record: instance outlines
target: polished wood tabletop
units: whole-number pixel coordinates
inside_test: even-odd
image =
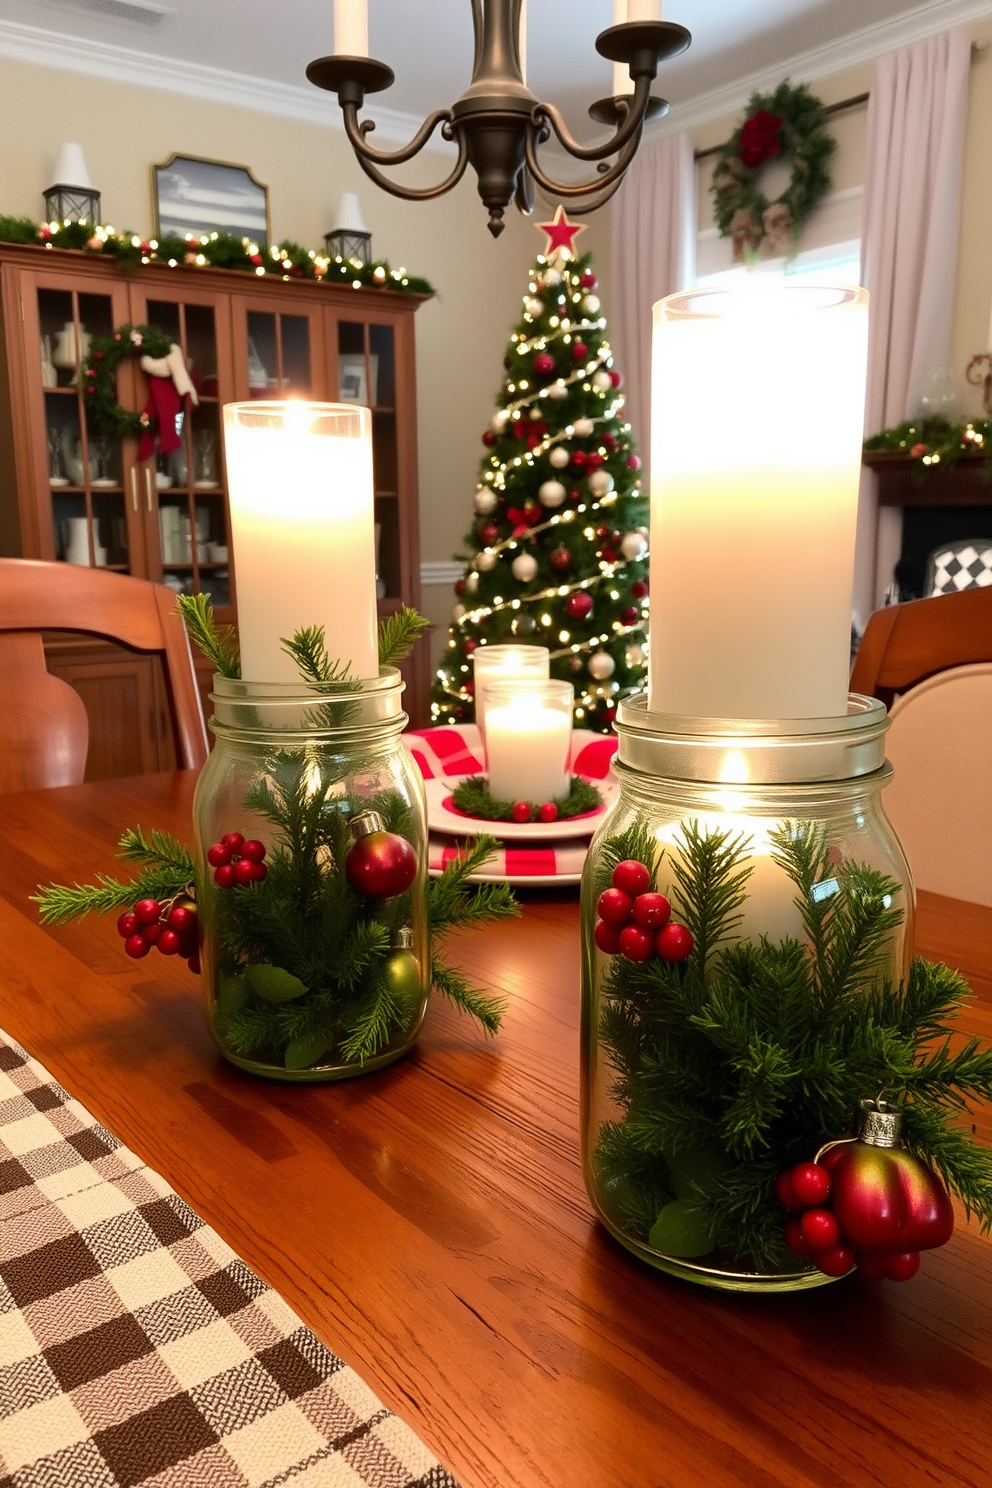
[[[987,1488],[992,1478],[992,1242],[964,1223],[910,1284],[868,1284],[857,1276],[801,1295],[748,1297],[706,1291],[652,1272],[623,1250],[594,1222],[581,1180],[578,1153],[578,912],[575,891],[530,892],[520,918],[455,943],[457,958],[508,1000],[504,1031],[490,1043],[442,1002],[432,1007],[417,1050],[390,1069],[339,1085],[292,1087],[250,1078],[224,1063],[206,1036],[196,982],[183,966],[159,956],[129,963],[109,921],[42,931],[28,897],[39,881],[89,881],[98,870],[116,872],[112,848],[123,825],[161,826],[188,840],[192,778],[179,772],[0,798],[0,1024],[186,1199],[422,1437],[469,1488],[916,1488]],[[976,989],[966,1028],[992,1038],[992,910],[921,894],[917,948],[963,969]],[[992,1123],[986,1110],[977,1116],[980,1137],[992,1142]]]

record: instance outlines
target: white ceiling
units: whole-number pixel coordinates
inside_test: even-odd
[[[153,26],[97,13],[104,0],[0,0],[0,55],[31,55],[24,39],[62,38],[63,65],[83,67],[103,47],[120,68],[130,53],[135,64],[153,63],[162,87],[173,68],[180,93],[184,71],[209,68],[240,75],[241,86],[254,77],[284,90],[310,91],[303,75],[308,60],[331,50],[331,0],[135,0],[132,10],[155,6],[169,12]],[[719,92],[752,75],[776,69],[807,53],[829,53],[854,32],[882,39],[867,55],[887,49],[883,42],[896,18],[930,32],[970,14],[992,9],[992,0],[929,0],[910,6],[903,0],[665,0],[665,18],[687,26],[694,38],[686,55],[663,66],[656,89],[671,100],[675,124],[679,105]],[[469,79],[472,40],[469,0],[370,0],[370,50],[395,70],[396,84],[380,99],[390,110],[417,116],[453,101]],[[583,125],[587,105],[610,89],[610,66],[593,50],[596,33],[612,22],[612,0],[529,0],[530,83],[540,96],[563,107],[574,129]],[[84,39],[75,63],[68,38]]]

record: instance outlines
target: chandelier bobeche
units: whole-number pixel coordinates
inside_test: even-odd
[[[542,101],[527,87],[522,66],[520,37],[523,0],[471,0],[475,42],[472,82],[452,107],[434,110],[408,145],[391,152],[376,151],[367,141],[374,122],[357,117],[367,95],[387,88],[395,81],[392,69],[366,55],[347,55],[342,49],[366,47],[365,0],[336,0],[336,54],[315,60],[307,68],[308,80],[338,96],[347,133],[363,171],[384,190],[408,200],[425,200],[440,196],[456,185],[470,163],[477,174],[479,194],[489,211],[489,229],[495,237],[502,231],[504,210],[513,201],[524,213],[532,210],[534,182],[555,198],[569,201],[574,212],[588,213],[606,202],[617,189],[639,145],[644,122],[666,112],[669,104],[650,95],[659,62],[686,50],[692,38],[684,27],[656,19],[631,19],[602,31],[595,41],[600,55],[628,67],[634,91],[597,101],[588,112],[600,122],[614,124],[614,135],[604,144],[584,146],[573,137],[558,109]],[[419,153],[439,126],[442,137],[457,144],[458,156],[449,174],[436,185],[422,188],[406,187],[388,178],[381,169],[403,164]],[[553,181],[538,161],[538,149],[553,133],[572,157],[598,166],[594,179],[577,183]],[[656,0],[629,0],[628,17],[661,12]]]

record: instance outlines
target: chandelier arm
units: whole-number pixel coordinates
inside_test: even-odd
[[[573,216],[581,216],[591,214],[607,203],[618,191],[625,176],[621,175],[605,189],[590,200],[584,200],[570,204],[570,211]]]
[[[614,165],[596,180],[575,184],[555,182],[543,171],[537,159],[533,131],[528,131],[526,142],[526,158],[527,168],[542,189],[553,197],[574,199],[604,190],[608,187],[618,188],[637,149],[640,139],[640,129],[628,141]]]
[[[643,125],[650,100],[651,77],[646,74],[639,74],[636,80],[634,93],[627,104],[626,97],[621,101],[621,106],[626,106],[626,115],[613,137],[604,144],[595,146],[582,146],[571,134],[560,111],[554,105],[543,103],[536,105],[531,116],[534,126],[544,123],[550,124],[562,145],[574,158],[591,161],[604,159],[622,150],[631,138],[638,134]]]
[[[388,193],[408,201],[420,201],[431,200],[444,194],[458,183],[466,169],[469,159],[467,142],[463,133],[459,135],[457,160],[450,174],[435,186],[421,188],[409,188],[392,181],[377,168],[375,152],[370,152],[356,129],[357,138],[352,137],[349,130],[358,163],[369,178]]]
[[[368,120],[360,122],[358,118],[358,103],[348,100],[341,103],[346,132],[349,140],[356,152],[378,165],[392,166],[406,162],[421,151],[439,124],[449,125],[452,117],[450,109],[440,109],[433,112],[426,120],[410,142],[396,151],[380,152],[366,142],[366,134],[375,128],[374,121]]]

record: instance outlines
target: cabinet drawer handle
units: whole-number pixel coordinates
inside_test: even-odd
[[[130,477],[132,500],[132,507],[134,512],[137,512],[138,508],[137,481],[137,471],[132,467],[130,473]]]
[[[145,466],[145,477],[147,504],[147,509],[150,514],[153,509],[152,492],[151,475],[150,466]]]

